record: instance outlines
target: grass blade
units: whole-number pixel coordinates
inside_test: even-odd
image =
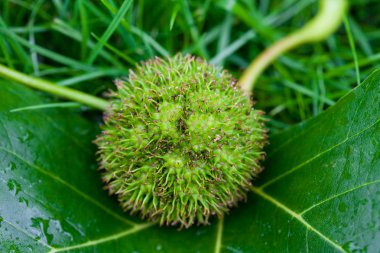
[[[99,41],[91,52],[90,56],[88,57],[87,62],[88,64],[92,64],[98,55],[104,45],[108,40],[119,25],[127,11],[131,5],[132,4],[132,0],[125,0],[112,21],[104,33],[101,37]]]
[[[78,108],[82,106],[82,104],[75,102],[61,102],[59,103],[50,103],[35,105],[24,107],[22,107],[10,110],[10,112],[17,112],[29,110],[34,110],[50,108]]]

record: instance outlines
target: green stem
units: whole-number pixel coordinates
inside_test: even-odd
[[[69,99],[94,108],[102,110],[106,110],[109,105],[109,102],[103,99],[90,95],[86,93],[69,88],[60,86],[51,82],[41,79],[33,77],[27,75],[11,69],[0,64],[0,76],[23,84],[55,95]]]
[[[251,96],[254,85],[260,75],[270,64],[282,54],[302,44],[321,41],[325,39],[335,31],[340,25],[345,15],[348,8],[347,0],[320,0],[320,9],[317,15],[299,30],[278,41],[263,52],[253,61],[245,71],[239,81],[240,86],[242,90],[247,96]]]

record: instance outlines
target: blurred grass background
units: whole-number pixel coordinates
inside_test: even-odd
[[[85,0],[0,0],[0,62],[30,75],[44,78],[55,82],[59,85],[69,86],[99,96],[113,86],[112,81],[118,77],[127,76],[130,69],[137,63],[155,56],[173,55],[179,52],[188,53],[199,56],[218,66],[228,69],[238,78],[250,62],[265,48],[278,39],[300,27],[318,11],[318,0],[200,0],[196,1],[184,0],[142,0],[138,1],[106,0],[97,1]],[[265,111],[270,119],[269,126],[273,133],[318,114],[333,104],[341,97],[363,80],[380,62],[380,32],[377,28],[380,23],[380,0],[354,0],[344,25],[325,42],[303,46],[283,56],[270,67],[260,79],[255,88],[254,95],[257,102],[256,107]]]

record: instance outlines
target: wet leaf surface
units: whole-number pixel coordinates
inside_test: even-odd
[[[214,219],[211,226],[194,228],[178,231],[174,228],[162,228],[144,222],[121,212],[116,202],[103,191],[94,157],[95,149],[91,142],[98,131],[95,124],[84,119],[76,112],[69,109],[48,109],[14,112],[8,112],[16,108],[43,103],[44,99],[34,91],[14,84],[0,82],[0,252],[74,252],[343,252],[376,252],[380,247],[380,125],[380,71],[376,71],[362,84],[322,114],[271,138],[265,170],[255,183],[247,202],[234,209],[222,222]]]

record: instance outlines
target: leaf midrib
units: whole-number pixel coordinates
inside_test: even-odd
[[[289,208],[285,205],[277,200],[266,193],[261,189],[255,187],[251,187],[251,190],[256,194],[265,200],[269,202],[282,210],[297,220],[307,228],[305,229],[312,231],[316,234],[323,240],[325,241],[333,247],[337,249],[341,252],[346,252],[341,246],[325,235],[314,227],[303,218],[302,215],[296,213]]]
[[[221,252],[222,244],[222,240],[224,225],[224,218],[220,218],[218,221],[217,226],[216,238],[215,247],[215,253],[219,253]]]

